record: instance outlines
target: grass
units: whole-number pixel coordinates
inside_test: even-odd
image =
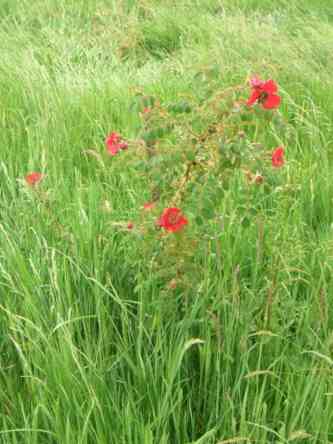
[[[0,296],[0,441],[7,444],[174,443],[185,444],[333,442],[333,316],[330,300],[333,290],[332,179],[333,60],[331,56],[333,29],[331,1],[215,0],[35,0],[0,0],[0,141]],[[129,236],[111,228],[110,217],[129,220],[150,196],[141,179],[127,170],[123,163],[105,157],[104,136],[114,129],[131,138],[136,138],[140,118],[130,110],[135,90],[156,95],[167,104],[183,94],[200,93],[196,76],[199,70],[217,69],[216,85],[223,88],[236,84],[255,71],[278,82],[283,94],[282,113],[293,126],[293,143],[287,147],[286,183],[294,192],[286,194],[280,186],[264,205],[262,217],[244,228],[238,217],[246,192],[236,180],[219,208],[226,220],[220,243],[221,258],[213,242],[205,242],[199,291],[190,295],[185,311],[178,300],[166,295],[145,270],[141,252]],[[49,208],[21,182],[26,173],[35,170],[47,173],[42,189],[48,193]],[[103,167],[82,152],[91,147],[101,152]],[[267,133],[269,143],[284,141],[285,134]]]

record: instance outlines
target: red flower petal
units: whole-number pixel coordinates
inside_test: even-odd
[[[263,86],[265,82],[260,79],[259,77],[255,76],[251,78],[249,82],[251,87],[254,88],[259,88]]]
[[[41,173],[37,172],[32,172],[25,176],[25,180],[28,185],[32,186],[36,185],[42,180],[44,176]]]
[[[247,101],[246,103],[248,106],[252,106],[260,97],[261,93],[260,90],[254,89],[250,97]]]
[[[108,153],[112,156],[116,155],[119,151],[121,148],[120,149],[120,144],[115,144],[111,145],[108,145],[107,148]]]
[[[279,168],[283,166],[284,164],[284,149],[283,147],[279,147],[275,149],[272,154],[272,166],[276,168]]]
[[[113,145],[119,142],[120,140],[120,135],[118,133],[114,132],[113,132],[109,135],[108,135],[105,142],[107,146]]]
[[[268,95],[266,99],[264,100],[262,104],[263,108],[268,109],[273,109],[279,107],[279,106],[281,102],[281,97],[277,95],[271,94],[273,95]]]
[[[134,224],[131,222],[130,221],[127,225],[127,229],[130,230],[132,230],[134,228]]]
[[[268,80],[263,84],[261,88],[263,92],[265,92],[270,95],[270,94],[274,94],[277,92],[278,88],[276,83],[272,80]]]

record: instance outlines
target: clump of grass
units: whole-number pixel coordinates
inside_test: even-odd
[[[328,0],[278,5],[272,1],[194,1],[65,1],[0,2],[1,39],[0,98],[1,156],[0,169],[0,356],[0,443],[158,443],[305,442],[333,442],[332,399],[332,315],[328,297],[332,294],[331,188],[332,150],[332,60],[327,56],[333,32]],[[267,197],[259,191],[251,197],[236,176],[221,203],[220,243],[207,240],[200,262],[202,272],[196,291],[187,295],[186,304],[160,287],[129,235],[112,227],[113,219],[131,220],[148,194],[141,176],[130,173],[124,164],[104,157],[104,137],[115,128],[130,140],[135,140],[141,120],[131,106],[136,92],[157,97],[164,103],[177,103],[190,95],[203,98],[209,83],[214,91],[243,81],[250,72],[277,79],[283,94],[282,116],[288,121],[288,159],[285,182]],[[33,170],[47,174],[38,187],[43,199],[24,184],[24,176]],[[241,213],[250,196],[261,212],[252,224]],[[280,137],[279,128],[268,125],[262,143],[269,146]],[[133,45],[128,36],[135,36]]]

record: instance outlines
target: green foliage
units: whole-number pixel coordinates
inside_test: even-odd
[[[35,0],[0,0],[0,142],[0,444],[177,443],[181,444],[333,442],[332,314],[332,140],[333,96],[331,44],[333,37],[331,1],[215,0]],[[261,109],[243,115],[236,103],[229,117],[225,114],[237,98],[247,98],[247,90],[228,91],[229,86],[242,85],[252,72],[276,79],[282,90],[283,102],[280,112],[267,119]],[[181,232],[167,236],[154,226],[157,218],[178,192],[190,224]],[[114,157],[106,156],[104,141],[109,132],[118,130],[130,145]],[[271,170],[270,149],[286,144],[286,164],[284,170]],[[42,171],[46,176],[36,189],[25,186],[24,177],[30,171]],[[149,212],[142,209],[144,203],[153,200],[156,206]],[[184,188],[179,187],[190,164],[190,172]],[[132,230],[127,229],[128,220],[135,222]]]

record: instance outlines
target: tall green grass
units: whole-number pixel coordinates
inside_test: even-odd
[[[333,26],[330,0],[313,1],[169,0],[62,0],[34,1],[0,0],[0,332],[0,443],[192,444],[333,442],[333,322],[331,305],[333,254],[332,165],[333,69]],[[283,95],[282,112],[291,124],[292,142],[288,144],[284,183],[268,201],[258,192],[261,215],[245,227],[238,218],[247,192],[236,179],[220,208],[224,221],[219,243],[206,241],[205,254],[198,258],[204,266],[199,293],[188,295],[186,307],[157,286],[153,275],[139,281],[145,259],[129,235],[113,230],[107,207],[122,220],[130,220],[149,196],[142,180],[115,159],[104,157],[104,136],[115,129],[129,138],[136,138],[140,119],[131,109],[132,97],[138,89],[168,102],[186,93],[198,93],[197,72],[216,69],[216,85],[222,88],[241,82],[252,72],[278,81]],[[41,187],[47,195],[49,211],[24,184],[25,173],[36,170],[47,175]],[[92,147],[101,152],[102,164],[83,153]],[[267,143],[284,142],[285,134],[267,133]]]

